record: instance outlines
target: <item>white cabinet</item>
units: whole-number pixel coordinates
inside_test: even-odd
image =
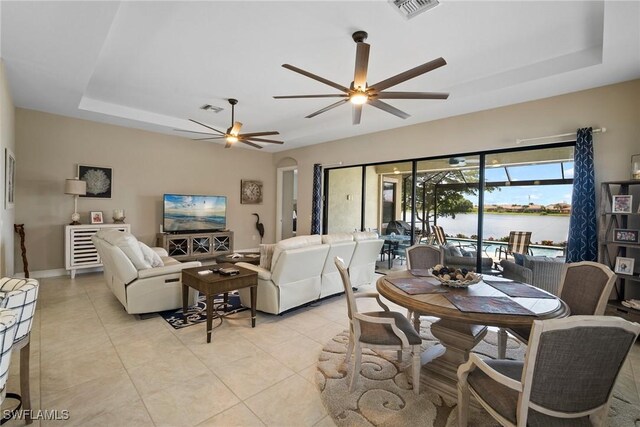
[[[76,270],[101,267],[102,263],[96,249],[91,240],[91,237],[100,230],[109,229],[114,229],[127,232],[130,232],[130,224],[94,224],[92,225],[69,225],[65,226],[65,268],[69,271],[71,278],[75,277]]]

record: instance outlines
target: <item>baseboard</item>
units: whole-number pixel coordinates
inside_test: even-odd
[[[69,276],[68,270],[64,269],[49,269],[51,270],[30,271],[30,277],[38,279],[43,278],[48,278],[65,276]],[[103,268],[97,267],[93,268],[89,268],[80,270],[76,270],[76,275],[79,275],[89,273],[101,272]],[[12,276],[18,278],[23,278],[25,277],[24,273],[17,273]]]

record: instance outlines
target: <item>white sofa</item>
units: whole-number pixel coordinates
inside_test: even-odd
[[[372,282],[374,278],[376,261],[384,241],[378,238],[377,233],[340,233],[322,236],[318,235],[300,236],[283,240],[275,244],[269,269],[246,263],[238,263],[238,265],[258,272],[258,284],[257,309],[266,313],[278,314],[324,297],[344,292],[343,286],[338,272],[333,261],[334,256],[340,256],[355,274],[359,281],[352,284],[357,286]],[[250,294],[248,289],[239,290],[242,305],[250,306]]]
[[[161,248],[148,248],[145,254],[136,238],[132,234],[114,230],[101,230],[93,236],[92,240],[102,260],[104,271],[104,278],[107,286],[122,304],[129,314],[136,314],[162,311],[182,307],[182,269],[200,266],[200,262],[196,261],[182,263],[168,256],[167,252]],[[190,289],[189,304],[195,303],[198,293]],[[153,256],[148,250],[152,250],[158,257]],[[154,263],[161,266],[153,267]]]

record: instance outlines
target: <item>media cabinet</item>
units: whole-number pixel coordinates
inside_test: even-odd
[[[157,233],[157,246],[164,248],[171,257],[181,261],[196,260],[208,258],[214,258],[220,255],[228,254],[233,252],[233,231],[222,231],[218,232],[202,232],[190,234],[179,234]]]

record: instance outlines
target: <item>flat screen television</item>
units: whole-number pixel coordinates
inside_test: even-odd
[[[175,194],[165,194],[163,198],[163,226],[165,232],[174,233],[222,230],[226,228],[226,208],[227,200],[226,196],[181,195]]]

